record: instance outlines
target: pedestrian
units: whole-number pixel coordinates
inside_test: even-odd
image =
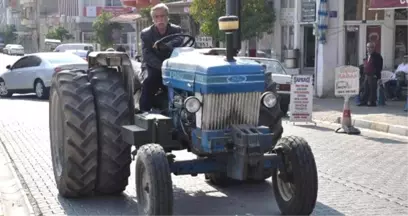
[[[385,84],[387,89],[390,93],[390,97],[394,100],[399,100],[401,97],[401,93],[402,87],[407,85],[407,81],[406,77],[408,76],[408,56],[403,56],[403,61],[397,68],[389,81]]]
[[[377,86],[381,84],[381,72],[383,68],[383,59],[381,55],[375,51],[375,43],[369,42],[367,45],[367,56],[364,61],[364,71],[363,69],[364,76],[363,89],[363,93],[359,106],[376,106],[377,94]]]

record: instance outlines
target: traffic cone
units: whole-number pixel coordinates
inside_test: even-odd
[[[344,130],[341,132],[349,134],[357,135],[361,133],[359,129],[355,128],[352,124],[351,111],[349,103],[350,103],[349,98],[350,97],[345,97],[345,99],[343,109],[343,114],[341,120],[341,127],[334,132],[339,133],[339,132],[342,128]]]
[[[351,111],[349,105],[349,103],[345,102],[343,108],[343,113],[341,122],[342,126],[344,126],[348,127],[352,126]]]
[[[386,105],[385,102],[385,92],[384,87],[381,83],[378,87],[377,94],[378,98],[377,100],[377,104],[382,106]]]

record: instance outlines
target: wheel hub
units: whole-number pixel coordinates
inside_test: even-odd
[[[293,183],[286,181],[281,178],[282,174],[281,171],[277,170],[277,184],[279,191],[279,192],[284,200],[287,201],[291,200],[294,196],[295,195],[294,190],[295,192],[295,186]]]
[[[7,95],[8,93],[7,87],[6,86],[4,82],[0,82],[0,95]]]
[[[36,88],[36,93],[38,97],[41,97],[43,94],[43,84],[42,86],[41,82],[37,82],[36,86],[35,90]]]

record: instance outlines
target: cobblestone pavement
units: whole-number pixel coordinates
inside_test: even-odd
[[[305,126],[295,126],[286,122],[285,126],[285,135],[293,134],[306,137],[313,149],[317,162],[319,173],[319,196],[314,215],[408,215],[408,176],[407,139],[383,134],[363,131],[363,136],[350,136],[336,133],[323,127]],[[133,176],[124,196],[113,197],[101,197],[79,200],[70,200],[59,197],[54,183],[49,145],[48,120],[48,101],[38,101],[29,96],[23,96],[10,99],[0,99],[0,141],[6,148],[17,167],[37,212],[46,215],[135,215],[137,210]],[[234,186],[224,189],[217,189],[207,184],[201,174],[197,177],[181,176],[173,178],[175,190],[175,213],[182,215],[242,215],[246,214],[261,215],[274,215],[279,214],[273,195],[270,180],[263,184]],[[189,153],[181,152],[176,155],[182,158],[191,157]]]
[[[408,127],[408,113],[403,111],[404,107],[405,101],[386,101],[387,106],[367,107],[360,107],[356,106],[354,100],[350,100],[350,106],[351,110],[353,119],[359,119],[377,122],[394,125],[398,125]],[[326,99],[314,98],[313,117],[319,120],[333,122],[342,115],[343,105],[344,100],[341,98],[328,98]]]

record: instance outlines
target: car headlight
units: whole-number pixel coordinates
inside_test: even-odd
[[[263,105],[268,108],[271,108],[275,106],[277,102],[277,98],[274,93],[270,92],[266,92],[262,94],[261,100]]]
[[[189,96],[191,97],[187,97],[184,102],[184,106],[186,110],[190,113],[194,113],[198,112],[201,106],[201,102],[195,97],[193,96]]]

